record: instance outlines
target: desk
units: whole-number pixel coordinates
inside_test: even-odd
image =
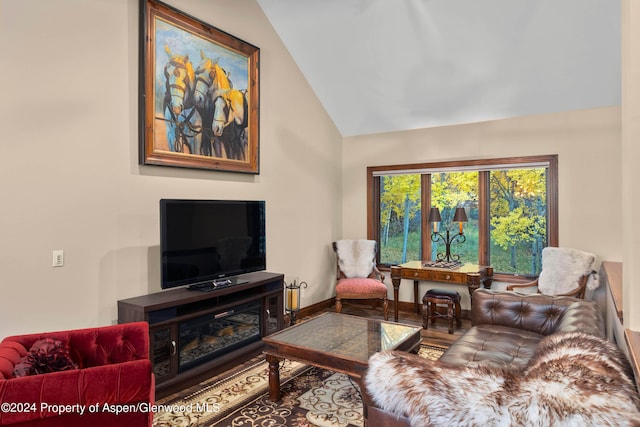
[[[466,285],[470,295],[483,284],[485,288],[490,288],[492,283],[493,273],[493,268],[489,266],[482,266],[475,264],[464,264],[455,268],[424,267],[422,261],[412,261],[400,265],[391,267],[391,277],[394,290],[394,320],[398,322],[398,296],[401,279],[407,279],[414,280],[414,308],[416,313],[420,314],[419,294],[418,296],[419,281],[433,281],[454,284]]]

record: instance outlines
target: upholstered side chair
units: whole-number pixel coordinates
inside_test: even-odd
[[[340,240],[332,243],[337,259],[336,312],[340,313],[342,309],[342,300],[374,300],[374,309],[378,302],[382,300],[384,320],[388,320],[388,308],[387,287],[384,283],[384,274],[377,269],[376,262],[377,242],[372,240]]]
[[[536,280],[523,284],[510,284],[506,289],[511,292],[525,288],[533,288],[538,293],[554,296],[569,296],[584,299],[586,290],[595,290],[598,286],[598,275],[594,269],[596,258],[594,254],[571,248],[547,247],[542,250],[542,266],[540,275]]]

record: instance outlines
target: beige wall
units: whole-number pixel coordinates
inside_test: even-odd
[[[303,296],[303,305],[331,297],[331,288],[326,286],[334,262],[329,244],[341,234],[341,137],[255,1],[251,0],[173,0],[168,3],[261,48],[261,74],[260,175],[247,175],[138,165],[138,83],[138,0],[3,0],[0,4],[0,40],[2,96],[0,100],[1,158],[0,260],[1,284],[0,335],[93,326],[116,322],[116,300],[159,290],[159,243],[158,202],[160,198],[264,199],[267,204],[267,266],[269,271],[296,275],[310,284]],[[65,250],[65,267],[51,268],[53,249]]]
[[[621,154],[620,133],[620,107],[607,108],[532,116],[496,121],[402,132],[345,138],[343,150],[344,177],[343,188],[344,236],[353,238],[366,236],[366,167],[370,166],[466,159],[557,154],[559,159],[559,241],[561,246],[580,248],[598,255],[599,260],[622,261],[622,219],[620,208],[622,203],[620,161]],[[406,280],[400,289],[400,300],[412,301],[412,286]],[[469,306],[468,295],[463,295],[463,306]],[[603,206],[608,218],[603,221],[600,211]]]
[[[638,307],[640,300],[640,286],[637,281],[640,274],[640,227],[637,222],[640,217],[640,146],[639,142],[640,138],[640,2],[633,0],[622,0],[621,4],[622,26],[622,153],[621,162],[623,174],[622,186],[623,190],[623,201],[621,208],[623,215],[624,243],[623,290],[623,309],[625,326],[635,331],[640,331],[640,311]]]
[[[558,153],[560,162],[560,244],[592,250],[602,259],[625,261],[625,279],[632,270],[638,231],[631,210],[637,206],[633,186],[622,185],[621,158],[626,178],[638,183],[637,113],[639,101],[632,101],[632,108],[609,108],[553,114],[482,123],[350,138],[343,140],[254,0],[171,0],[167,2],[261,48],[261,173],[255,176],[162,167],[139,167],[137,156],[138,0],[0,0],[0,78],[3,96],[0,100],[0,192],[0,268],[3,273],[0,318],[0,337],[10,334],[114,323],[116,316],[116,300],[159,290],[158,199],[172,197],[197,198],[266,199],[268,270],[295,276],[310,283],[303,295],[303,306],[330,298],[334,261],[329,245],[333,239],[366,237],[366,166],[425,161]],[[625,283],[626,311],[632,313],[631,322],[640,330],[640,314],[627,305],[640,300],[639,291]],[[65,249],[65,267],[51,268],[51,250]],[[626,142],[621,144],[621,116],[632,125],[623,126]],[[597,215],[602,205],[610,212],[607,221]],[[406,284],[400,299],[411,300]],[[624,251],[621,246],[623,225],[626,232]],[[622,218],[621,206],[631,209]],[[629,64],[634,76],[640,68]]]

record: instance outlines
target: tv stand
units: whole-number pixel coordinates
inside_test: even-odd
[[[284,275],[265,272],[254,272],[227,279],[232,281],[231,285],[227,282],[206,292],[193,292],[185,287],[173,289],[118,301],[118,323],[145,321],[149,323],[150,346],[150,356],[156,380],[156,397],[163,397],[208,378],[258,354],[263,346],[262,338],[280,330],[284,327]]]

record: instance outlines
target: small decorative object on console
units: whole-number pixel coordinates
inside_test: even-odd
[[[438,231],[438,223],[443,221],[442,220],[439,209],[436,207],[432,207],[429,214],[428,222],[433,223],[433,231],[431,235],[431,241],[435,243],[441,241],[445,244],[446,252],[445,254],[439,253],[437,255],[437,260],[434,264],[428,266],[441,267],[440,263],[447,265],[454,264],[443,268],[453,268],[460,265],[460,255],[456,254],[451,254],[451,243],[464,243],[466,240],[463,230],[463,223],[468,221],[466,211],[461,207],[456,208],[453,220],[453,222],[459,222],[459,232],[451,237],[450,234],[450,230],[446,229],[446,236],[439,232]]]
[[[442,260],[444,261],[424,261],[422,265],[424,266],[422,267],[432,267],[443,268],[452,269],[458,267],[462,265],[459,261],[449,261],[449,262]]]

